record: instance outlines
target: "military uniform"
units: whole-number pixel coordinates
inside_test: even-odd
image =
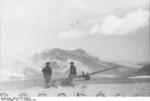
[[[76,68],[73,63],[71,63],[70,70],[70,77],[73,78],[77,75],[77,71]]]
[[[47,65],[46,67],[42,69],[43,74],[46,82],[46,87],[49,87],[49,83],[51,78],[52,72],[52,71],[51,67]]]

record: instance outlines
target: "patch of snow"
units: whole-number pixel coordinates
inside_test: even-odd
[[[129,77],[130,78],[150,78],[150,75],[141,75],[143,76],[139,76]]]

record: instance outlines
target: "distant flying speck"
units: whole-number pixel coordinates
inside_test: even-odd
[[[77,24],[79,24],[78,20],[76,23]]]
[[[72,23],[68,25],[70,26],[77,25],[81,25],[79,26],[83,25],[78,21],[76,23],[72,24]]]

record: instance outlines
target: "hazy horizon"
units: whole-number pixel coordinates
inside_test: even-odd
[[[86,0],[25,0],[2,0],[1,19],[1,30],[1,61],[3,66],[9,65],[21,58],[28,58],[36,54],[48,49],[58,48],[65,49],[76,49],[81,48],[85,50],[90,54],[97,57],[102,60],[107,60],[126,61],[137,62],[150,61],[150,54],[149,39],[150,41],[149,32],[149,20],[150,14],[149,9],[149,0]]]

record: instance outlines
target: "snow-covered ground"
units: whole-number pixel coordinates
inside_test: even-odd
[[[111,84],[79,84],[74,87],[64,87],[58,86],[57,88],[53,87],[46,89],[42,87],[35,87],[26,89],[10,90],[6,90],[0,89],[0,92],[4,92],[8,94],[11,97],[16,97],[20,95],[18,94],[25,93],[30,97],[38,97],[40,93],[41,94],[45,96],[45,93],[48,96],[52,96],[54,97],[59,95],[59,94],[63,96],[63,94],[66,94],[66,96],[75,96],[79,95],[84,96],[82,95],[94,97],[99,95],[100,96],[133,96],[150,96],[150,84],[149,82],[147,83],[124,83],[115,84],[117,83]]]
[[[139,76],[129,77],[130,78],[150,78],[150,76],[148,75],[141,75],[143,76]]]

